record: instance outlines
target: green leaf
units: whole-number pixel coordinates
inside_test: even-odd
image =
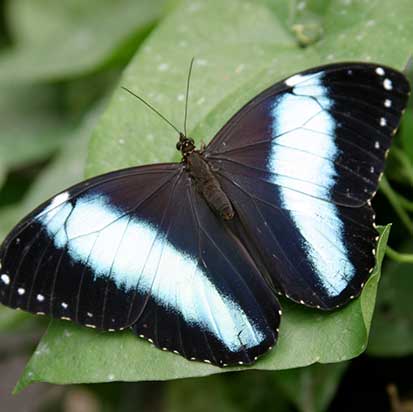
[[[348,366],[347,362],[332,364],[317,364],[307,367],[275,372],[262,373],[257,371],[249,371],[242,374],[225,374],[217,375],[206,378],[174,380],[168,383],[165,398],[163,403],[164,409],[170,412],[204,411],[217,410],[225,412],[230,412],[234,411],[245,412],[261,410],[269,410],[291,412],[293,404],[301,412],[322,412],[326,410],[335,392],[340,379]],[[208,394],[208,402],[205,402],[205,394]]]
[[[287,73],[286,67],[305,57],[296,53],[295,44],[272,13],[266,9],[248,3],[231,0],[224,2],[213,1],[196,3],[186,2],[157,28],[126,70],[122,84],[148,99],[168,118],[181,127],[183,118],[185,86],[189,62],[192,56],[196,56],[192,80],[189,113],[189,129],[199,124],[211,110],[215,109],[221,100],[237,90],[246,80],[250,79],[279,55],[285,55],[286,64],[280,59],[279,69]],[[118,168],[143,163],[177,160],[178,154],[175,148],[176,134],[155,115],[138,101],[119,88],[115,94],[109,109],[104,115],[96,131],[91,144],[87,175],[93,175]],[[253,95],[252,90],[242,90],[230,109],[235,110],[238,103]],[[213,131],[209,129],[207,133],[194,136],[209,141]],[[222,115],[219,127],[224,123]],[[269,84],[272,77],[266,79]]]
[[[189,115],[189,129],[195,129],[194,137],[199,142],[202,138],[206,143],[235,111],[262,89],[283,77],[301,69],[335,60],[374,60],[403,69],[413,49],[413,17],[410,12],[410,0],[404,0],[383,4],[372,0],[361,3],[332,1],[325,17],[325,37],[313,47],[301,49],[276,17],[267,10],[246,2],[232,0],[223,4],[213,1],[206,3],[186,3],[160,25],[127,69],[122,84],[145,97],[179,127],[182,123],[184,104],[184,92],[188,65],[192,56],[196,56],[191,88]],[[87,174],[92,175],[122,167],[151,162],[176,160],[178,155],[171,140],[175,141],[176,137],[161,120],[140,103],[119,89],[96,131],[92,144]],[[363,25],[362,19],[367,19],[369,25]],[[212,119],[206,117],[210,111]]]
[[[274,374],[275,380],[281,388],[283,388],[287,396],[300,412],[324,412],[328,407],[335,394],[341,379],[348,366],[348,362],[340,362],[342,363],[322,364],[316,364],[303,368],[281,371]]]
[[[10,333],[10,330],[21,324],[21,323],[33,318],[27,313],[20,311],[13,310],[3,306],[0,306],[0,338],[2,333]]]
[[[185,2],[157,28],[126,70],[122,84],[145,97],[177,125],[181,124],[184,105],[183,98],[188,64],[193,54],[197,57],[191,86],[189,126],[198,142],[202,139],[207,142],[238,108],[265,86],[299,70],[337,58],[373,59],[402,69],[411,51],[411,44],[413,25],[408,25],[410,1],[400,0],[391,3],[400,14],[394,15],[388,6],[375,1],[353,2],[332,1],[325,15],[325,35],[321,41],[303,50],[285,29],[273,12],[256,4],[234,0],[225,1],[211,0],[207,2]],[[113,334],[96,332],[64,322],[53,321],[39,346],[38,354],[33,356],[17,388],[21,389],[31,382],[42,381],[61,383],[121,380],[160,380],[191,376],[203,376],[230,370],[188,361],[178,356],[152,348],[148,343],[137,339],[129,332]],[[254,365],[255,369],[282,369],[299,367],[315,363],[337,362],[357,356],[365,349],[375,301],[375,294],[389,229],[385,228],[380,240],[377,265],[361,296],[341,310],[327,314],[307,309],[282,300],[284,313],[278,346]],[[95,131],[91,144],[87,172],[88,176],[123,167],[152,162],[178,160],[175,148],[176,135],[156,116],[120,89],[115,94]],[[375,21],[364,27],[363,19]]]
[[[367,351],[370,355],[377,356],[405,356],[413,354],[413,314],[411,302],[413,293],[413,264],[391,262],[383,274],[382,281],[378,290],[377,303],[377,309],[373,320],[370,338]],[[411,252],[411,242],[409,242],[407,251]]]
[[[99,106],[86,116],[79,128],[74,130],[61,148],[58,154],[48,167],[44,170],[33,184],[22,203],[16,207],[15,205],[8,208],[2,208],[0,216],[0,239],[3,239],[15,224],[25,215],[41,203],[56,193],[83,179],[88,144],[92,128],[95,126],[96,120],[101,111]]]
[[[410,0],[398,0],[390,2],[384,2],[380,0],[353,1],[343,0],[333,0],[329,2],[327,11],[324,17],[324,38],[314,46],[323,61],[358,60],[379,62],[403,70],[413,52],[413,17]]]
[[[55,151],[63,141],[70,126],[65,122],[56,106],[56,101],[53,88],[47,87],[24,87],[13,84],[6,86],[0,86],[0,109],[1,117],[0,140],[0,163],[5,171],[25,164],[44,159]]]
[[[114,334],[87,329],[66,321],[52,321],[16,387],[17,392],[33,382],[42,381],[64,384],[68,383],[152,380],[164,380],[196,376],[202,376],[229,371],[238,371],[252,369],[237,367],[224,369],[197,362],[190,362],[179,356],[155,348],[147,342],[138,339],[129,331]],[[388,225],[383,231],[378,248],[378,263],[360,298],[355,300],[339,311],[327,313],[306,309],[298,305],[283,303],[284,312],[279,341],[276,347],[254,365],[254,369],[271,370],[291,368],[309,365],[316,362],[325,363],[342,361],[356,356],[363,352],[366,346],[375,299],[381,264],[390,228]]]
[[[379,188],[383,194],[384,194],[400,220],[403,224],[406,231],[411,235],[413,235],[413,222],[410,218],[407,212],[403,203],[402,203],[400,195],[392,188],[387,178],[384,176],[380,182]]]
[[[1,189],[6,177],[6,172],[4,164],[4,162],[1,158],[0,160],[0,189]]]
[[[18,46],[0,55],[0,82],[17,81],[47,81],[82,75],[98,69],[134,50],[142,37],[161,15],[164,0],[139,1],[133,0],[61,0],[57,2],[53,0],[13,0],[9,5],[9,20]]]
[[[306,47],[318,41],[324,35],[323,19],[330,2],[323,0],[292,1],[278,0],[261,0],[262,4],[267,4],[279,18],[285,29],[291,33],[296,39],[299,45]]]
[[[242,374],[222,374],[204,378],[175,380],[168,383],[163,403],[164,410],[171,412],[208,412],[212,410],[223,412],[248,412],[263,411],[292,412],[291,404],[277,384],[275,377],[276,373],[262,373],[254,371],[249,371]]]

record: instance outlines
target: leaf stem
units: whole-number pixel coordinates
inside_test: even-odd
[[[409,232],[409,233],[413,235],[413,222],[411,221],[409,216],[400,203],[399,196],[393,189],[385,176],[382,177],[380,184],[380,188],[383,193],[387,198],[393,208]]]
[[[398,262],[403,263],[409,263],[413,264],[413,254],[411,254],[401,253],[396,251],[389,246],[387,246],[386,251],[386,255],[391,259]]]
[[[398,160],[402,167],[405,173],[405,174],[409,180],[411,185],[413,186],[413,166],[408,156],[400,149],[396,147],[393,147],[391,151],[394,156]]]
[[[403,196],[399,194],[398,193],[399,202],[404,209],[408,211],[413,211],[413,201],[410,201]]]

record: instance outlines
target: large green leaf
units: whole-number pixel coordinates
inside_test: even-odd
[[[157,28],[126,70],[122,84],[145,96],[176,124],[181,125],[183,109],[183,95],[189,60],[194,54],[197,58],[192,81],[189,124],[192,135],[207,142],[235,110],[265,86],[300,69],[334,59],[377,60],[402,69],[411,51],[411,44],[403,39],[413,39],[413,24],[408,24],[410,20],[410,0],[392,1],[392,10],[378,1],[330,2],[325,15],[325,34],[323,40],[303,50],[270,9],[242,1],[232,0],[224,1],[212,0],[207,2],[185,2]],[[18,385],[19,390],[34,380],[60,383],[123,380],[169,379],[187,376],[201,376],[224,371],[213,366],[189,362],[180,357],[154,349],[148,343],[138,340],[128,332],[114,334],[102,333],[81,328],[69,323],[55,321],[50,326]],[[283,301],[284,314],[278,346],[253,366],[258,369],[281,369],[297,367],[319,362],[336,362],[356,356],[365,349],[375,298],[376,289],[388,233],[386,228],[380,240],[377,266],[361,297],[339,311],[327,314],[314,311]],[[90,148],[88,175],[142,163],[177,159],[174,143],[177,137],[161,120],[120,89],[115,94],[94,135]],[[363,26],[362,20],[375,22]]]
[[[2,240],[16,223],[20,219],[42,202],[56,193],[77,182],[83,178],[87,154],[87,149],[91,131],[101,110],[99,106],[88,114],[78,128],[74,129],[54,160],[48,165],[33,184],[30,189],[25,198],[18,206],[14,205],[7,208],[2,208],[0,216],[0,240]]]
[[[0,163],[5,171],[47,157],[60,146],[70,126],[65,122],[56,106],[57,101],[54,88],[48,87],[23,87],[12,83],[6,86],[0,86],[0,114],[1,118],[0,137]]]
[[[5,180],[6,174],[6,172],[4,162],[1,158],[0,161],[0,190]]]
[[[301,46],[306,47],[318,41],[323,35],[325,30],[323,21],[327,10],[331,2],[324,0],[291,1],[279,0],[260,0],[265,4],[278,16],[285,29],[293,35]]]
[[[170,412],[207,412],[214,410],[221,412],[246,412],[265,411],[292,412],[291,402],[285,397],[283,392],[277,385],[275,378],[276,373],[261,373],[257,371],[249,371],[241,374],[223,374],[211,376],[206,378],[184,379],[168,382],[163,401],[163,410]]]
[[[285,63],[280,59],[280,69],[286,72],[286,68],[298,60],[303,65],[304,56],[295,49],[295,44],[272,13],[265,8],[254,6],[249,3],[231,0],[224,2],[213,1],[208,2],[186,3],[160,25],[126,70],[122,83],[151,101],[167,117],[181,127],[184,109],[184,92],[189,62],[192,56],[196,56],[192,81],[189,115],[189,129],[199,124],[220,101],[234,92],[247,80],[256,76],[278,54],[285,55]],[[135,165],[141,163],[179,159],[175,146],[176,135],[155,115],[135,99],[120,89],[115,94],[109,109],[104,115],[92,141],[88,166],[88,176],[116,168]],[[238,90],[231,108],[235,109],[239,103],[255,93],[250,90]],[[209,129],[204,134],[195,134],[198,139],[210,140],[213,130]],[[227,117],[221,116],[221,127]],[[266,79],[267,83],[271,82],[271,77]]]
[[[10,333],[10,330],[19,325],[23,322],[29,319],[30,315],[27,313],[20,311],[13,310],[3,306],[0,306],[0,339],[3,333]]]
[[[161,14],[164,0],[139,1],[133,0],[58,0],[14,0],[9,2],[9,17],[11,28],[14,33],[16,47],[0,55],[0,82],[17,81],[47,81],[82,75],[95,70],[126,53],[130,54],[129,48],[134,48],[139,40]]]
[[[96,331],[79,327],[69,322],[53,321],[38,346],[16,388],[17,392],[33,382],[44,381],[55,383],[106,382],[116,380],[128,381],[147,380],[165,380],[185,377],[202,376],[233,370],[246,370],[251,368],[228,368],[222,369],[197,362],[190,362],[179,356],[156,349],[148,343],[138,339],[129,331],[114,334]],[[389,231],[388,227],[383,231],[378,248],[378,262],[372,275],[366,285],[360,298],[354,301],[341,310],[331,313],[322,313],[283,301],[284,314],[280,332],[280,338],[276,348],[258,361],[252,368],[264,370],[273,370],[291,368],[309,365],[317,362],[326,363],[342,361],[356,356],[365,350],[374,306],[377,286]]]

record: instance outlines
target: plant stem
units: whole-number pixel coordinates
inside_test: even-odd
[[[410,201],[403,196],[399,194],[398,196],[399,200],[399,202],[404,209],[409,211],[413,211],[413,201]]]
[[[413,223],[410,219],[409,215],[407,213],[401,205],[399,198],[399,196],[393,189],[385,176],[382,177],[380,184],[380,188],[385,196],[386,196],[388,200],[399,217],[400,219],[406,227],[409,233],[413,235]]]
[[[398,252],[393,249],[389,246],[387,246],[386,251],[386,255],[391,259],[398,262],[403,263],[412,263],[413,265],[413,254],[407,254]]]
[[[396,147],[392,147],[392,153],[397,160],[398,160],[402,167],[405,173],[405,174],[409,180],[411,185],[413,186],[413,166],[408,156],[400,149]]]

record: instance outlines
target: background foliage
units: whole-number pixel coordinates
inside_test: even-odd
[[[178,159],[174,144],[176,137],[159,119],[119,88],[122,84],[143,95],[177,125],[182,124],[185,82],[190,58],[196,56],[191,89],[189,125],[191,137],[207,143],[235,110],[265,87],[287,75],[312,66],[340,60],[376,61],[404,70],[413,51],[413,12],[410,0],[384,2],[377,0],[257,0],[151,1],[15,0],[2,3],[0,40],[0,239],[32,207],[81,178],[132,165]],[[85,404],[89,410],[126,411],[130,410],[201,411],[212,406],[221,411],[266,410],[311,412],[361,410],[391,411],[385,390],[386,384],[397,383],[403,397],[409,398],[413,383],[402,371],[410,366],[413,349],[412,281],[413,225],[413,114],[410,104],[391,152],[380,191],[374,202],[379,224],[393,223],[389,244],[404,255],[390,252],[384,262],[369,342],[368,337],[380,271],[379,265],[361,297],[341,311],[326,316],[282,301],[285,312],[278,348],[256,364],[256,369],[272,370],[222,374],[204,378],[178,380],[161,383],[114,383],[99,385],[55,387],[51,385],[30,387],[13,399],[8,396],[14,382],[5,372],[17,360],[16,377],[48,321],[0,307],[0,405],[12,410],[33,397],[32,410],[73,410]],[[63,322],[51,322],[18,383],[18,391],[36,381],[63,383],[158,380],[209,375],[222,370],[159,351],[126,333],[113,335],[98,333]],[[384,258],[389,226],[381,237],[379,261]],[[347,361],[367,350],[367,354],[353,361]],[[360,384],[365,391],[356,392]]]

